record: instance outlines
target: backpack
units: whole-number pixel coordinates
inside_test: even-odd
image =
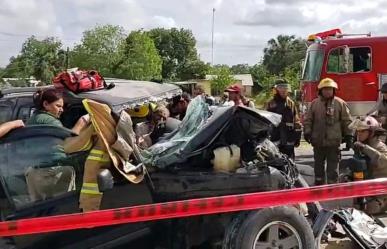
[[[60,73],[54,78],[52,82],[55,87],[60,89],[61,88],[65,88],[75,93],[85,92],[86,91],[97,90],[107,88],[106,82],[102,76],[96,71],[92,70],[88,71],[79,70],[75,69],[77,70],[72,70],[64,71]]]

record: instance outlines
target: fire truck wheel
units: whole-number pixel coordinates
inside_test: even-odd
[[[293,249],[313,249],[314,245],[314,236],[310,225],[306,219],[296,208],[287,206],[285,207],[279,207],[262,209],[252,213],[247,217],[239,229],[238,234],[235,240],[235,248],[246,249],[266,249],[270,248]]]

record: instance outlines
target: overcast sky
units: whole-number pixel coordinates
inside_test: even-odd
[[[227,64],[231,65],[241,63],[256,64],[261,58],[263,49],[269,39],[275,37],[279,34],[293,34],[304,38],[309,34],[335,28],[340,28],[346,33],[372,32],[373,35],[387,35],[387,0],[343,0],[339,1],[331,0],[320,1],[312,0],[0,0],[0,66],[7,65],[10,56],[17,55],[24,40],[33,34],[42,39],[46,36],[55,36],[62,40],[65,46],[71,46],[80,41],[83,31],[91,28],[97,24],[114,24],[123,26],[128,32],[140,28],[148,29],[156,27],[162,27],[169,28],[174,27],[191,29],[197,40],[197,46],[201,59],[207,62],[211,62],[211,30],[212,8],[216,8],[215,17],[215,38],[214,63],[219,64]]]

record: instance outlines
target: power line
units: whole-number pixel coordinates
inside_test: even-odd
[[[81,37],[77,38],[61,38],[56,35],[36,35],[30,34],[12,33],[8,32],[0,31],[0,35],[2,35],[10,37],[29,37],[33,36],[39,38],[43,38],[53,37],[57,38],[61,40],[68,41],[80,41],[81,39]],[[3,40],[4,40],[4,38],[0,39]]]

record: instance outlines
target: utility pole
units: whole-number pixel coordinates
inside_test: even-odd
[[[215,13],[215,8],[213,8],[212,23],[212,58],[211,63],[213,67],[214,64],[214,29]]]
[[[66,54],[66,69],[65,67],[66,70],[69,69],[69,47],[67,47]]]

